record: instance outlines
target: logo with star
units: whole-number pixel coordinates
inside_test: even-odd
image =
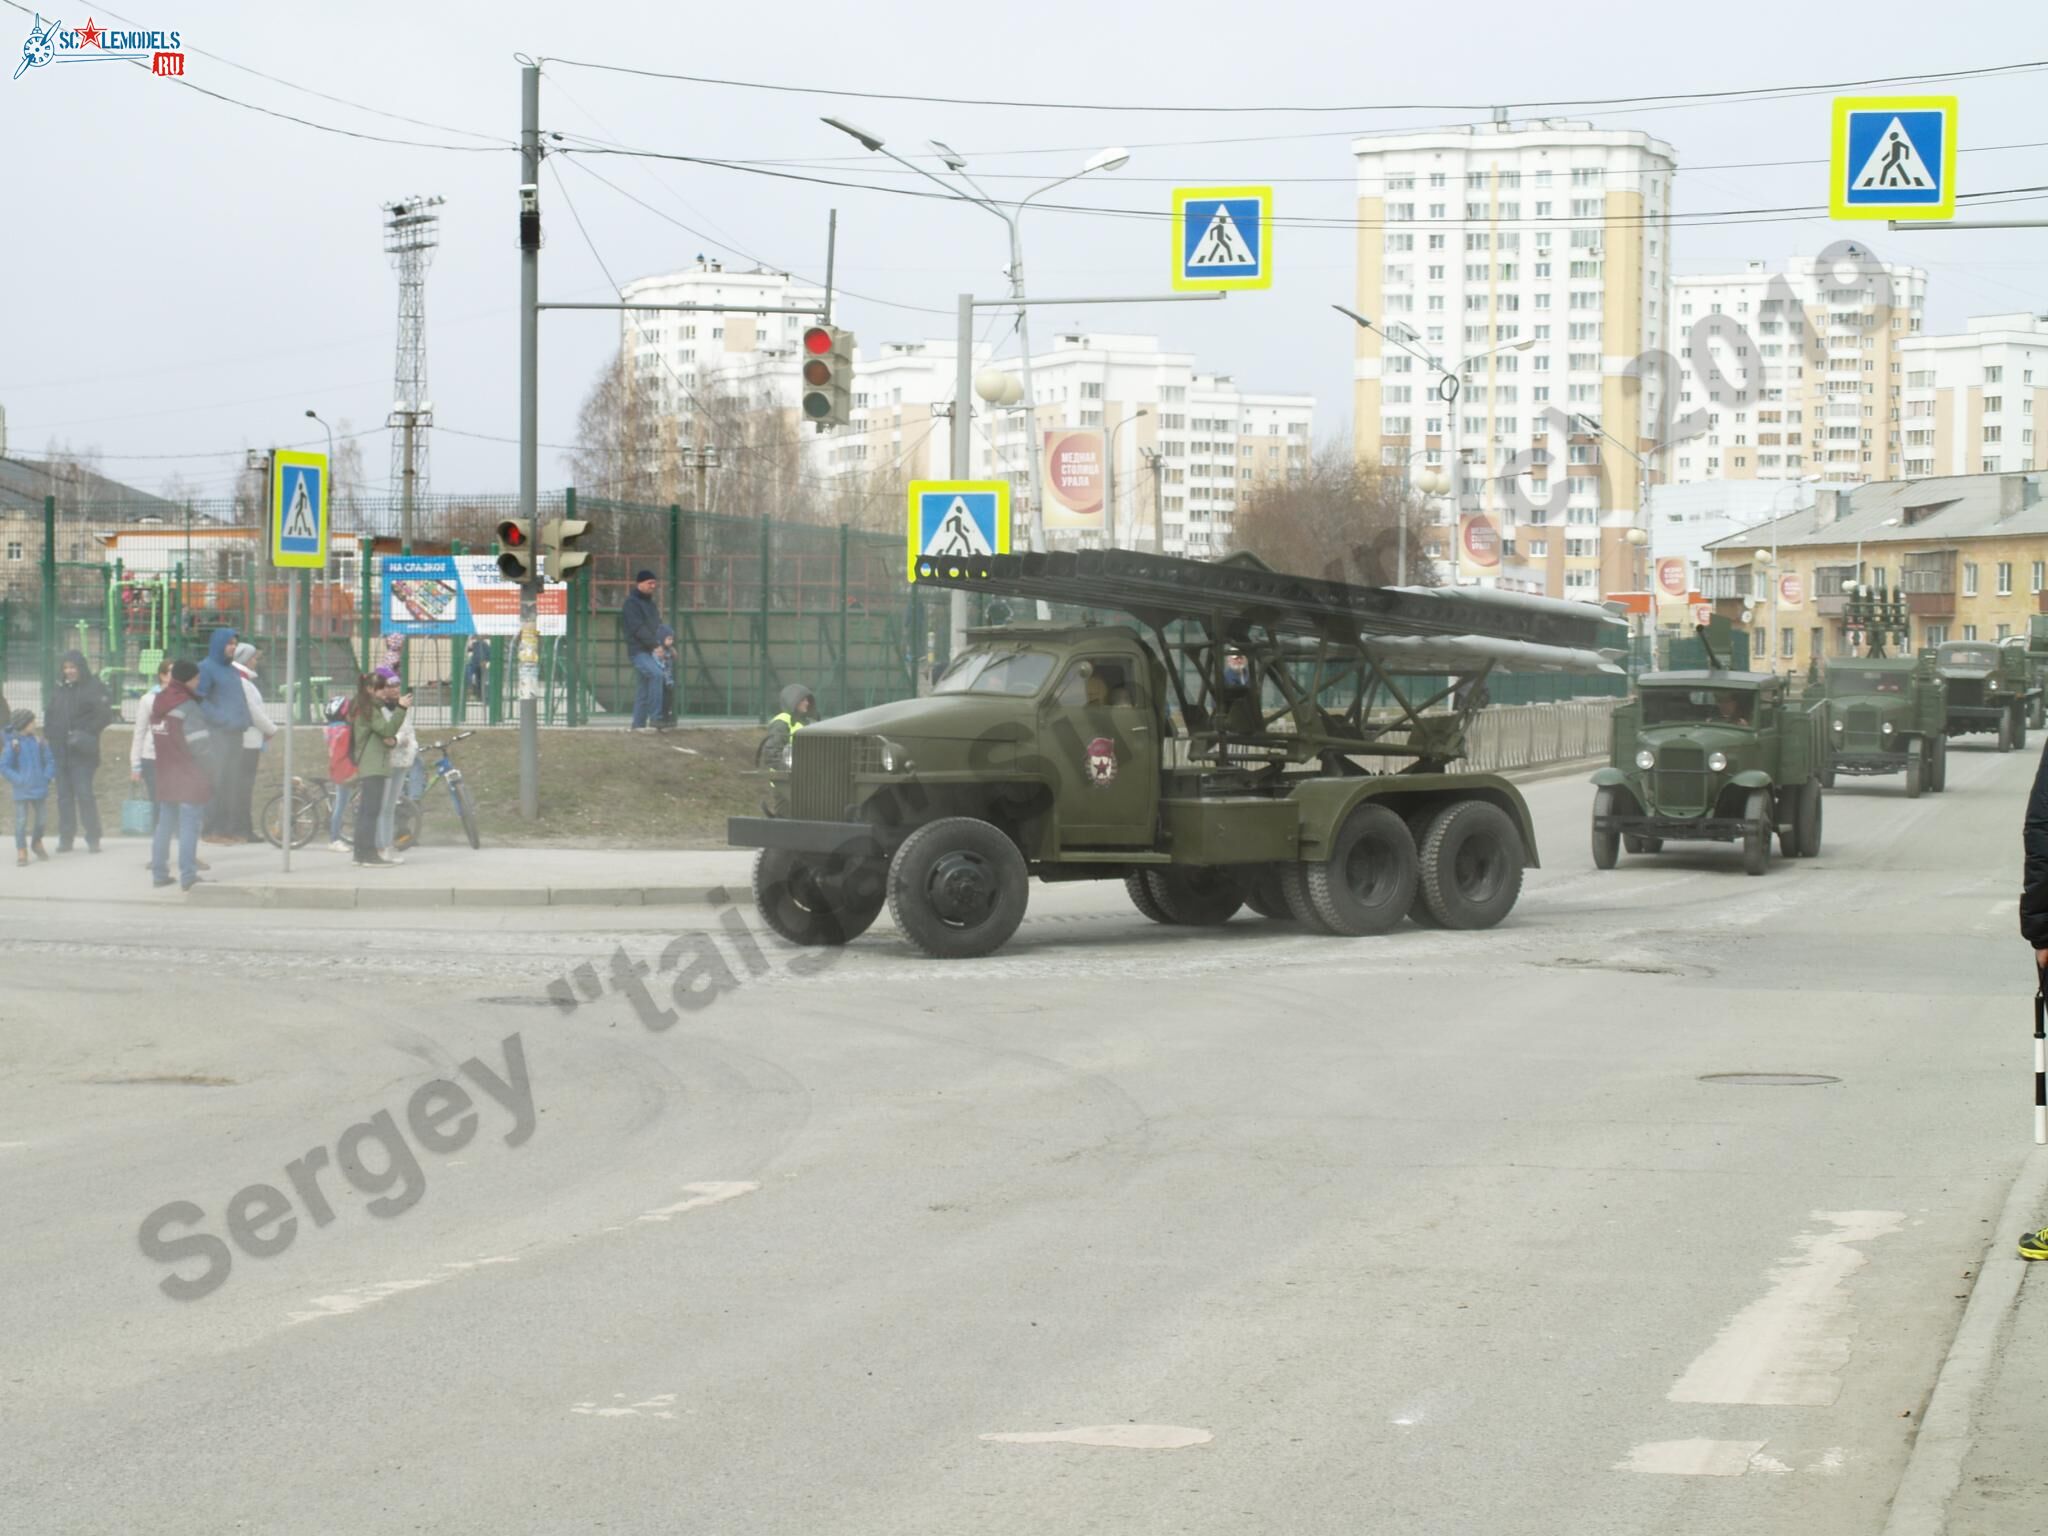
[[[95,20],[90,18],[85,27],[76,31],[76,35],[79,47],[104,47],[102,40],[102,29],[97,28]]]

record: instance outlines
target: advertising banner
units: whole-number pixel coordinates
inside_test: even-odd
[[[487,556],[388,556],[382,560],[380,616],[383,633],[411,636],[516,636],[519,632],[519,585],[502,577],[493,558]],[[567,594],[563,583],[548,583],[540,593],[539,625],[542,635],[560,636],[566,633]]]
[[[1778,590],[1779,602],[1782,609],[1797,609],[1803,607],[1804,593],[1803,578],[1796,573],[1785,573],[1778,578]]]
[[[1481,572],[1493,572],[1499,568],[1501,556],[1501,543],[1499,529],[1484,513],[1465,514],[1460,523],[1460,569],[1473,568]]]
[[[1685,596],[1689,585],[1686,559],[1677,557],[1659,558],[1656,564],[1656,581],[1661,592],[1671,597],[1681,598]]]
[[[1046,489],[1043,521],[1045,528],[1101,532],[1104,525],[1105,478],[1106,458],[1102,432],[1097,429],[1050,429],[1045,432]]]

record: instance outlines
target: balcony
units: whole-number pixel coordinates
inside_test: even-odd
[[[1954,592],[1932,592],[1910,591],[1905,594],[1909,616],[1920,618],[1952,618],[1956,611],[1955,596]]]

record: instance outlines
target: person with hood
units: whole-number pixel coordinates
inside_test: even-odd
[[[357,768],[358,795],[354,861],[358,867],[386,869],[394,866],[377,851],[378,823],[390,768],[390,755],[413,702],[410,694],[401,693],[398,676],[393,668],[379,667],[362,677],[349,715],[351,757]]]
[[[660,646],[661,615],[654,598],[657,578],[651,569],[637,571],[633,588],[623,603],[618,623],[635,676],[634,704],[629,730],[647,729],[659,714],[663,689],[664,672],[657,652]]]
[[[82,828],[89,852],[100,853],[102,827],[92,784],[99,765],[101,734],[114,716],[103,688],[88,668],[84,655],[76,649],[65,652],[61,664],[61,679],[45,712],[46,737],[55,761],[58,802],[58,853],[71,852],[76,832]]]
[[[211,747],[211,729],[195,690],[201,668],[182,658],[173,664],[169,682],[158,691],[150,709],[154,747],[155,783],[160,812],[152,840],[152,884],[160,889],[173,883],[168,868],[169,843],[175,828],[179,854],[179,885],[188,892],[199,880],[197,850],[204,810],[214,794],[207,763],[216,756]]]
[[[250,723],[241,738],[231,798],[230,821],[225,833],[233,838],[251,843],[263,841],[253,828],[252,798],[262,752],[279,728],[265,710],[256,681],[255,663],[260,654],[252,644],[240,643],[233,652],[233,666],[239,677]]]
[[[795,732],[804,726],[816,722],[817,710],[814,695],[806,685],[792,684],[783,689],[780,694],[781,710],[769,721],[769,730],[757,749],[757,765],[773,768],[785,765],[786,755],[791,749]]]
[[[232,657],[238,634],[232,627],[222,626],[213,631],[206,660],[200,664],[193,691],[209,727],[207,768],[213,792],[207,804],[202,836],[209,843],[224,844],[239,841],[226,830],[234,781],[239,772],[242,735],[251,726],[240,674],[234,669]]]
[[[31,849],[38,860],[46,860],[49,856],[43,845],[47,796],[56,772],[55,758],[47,742],[35,734],[33,713],[23,709],[10,717],[0,741],[0,777],[6,780],[13,798],[18,867],[28,865]]]

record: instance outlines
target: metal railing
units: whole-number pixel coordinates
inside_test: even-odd
[[[1612,742],[1612,711],[1623,699],[1599,698],[1548,704],[1491,707],[1475,713],[1467,733],[1467,755],[1455,768],[1465,772],[1498,772],[1536,767],[1607,754]]]

